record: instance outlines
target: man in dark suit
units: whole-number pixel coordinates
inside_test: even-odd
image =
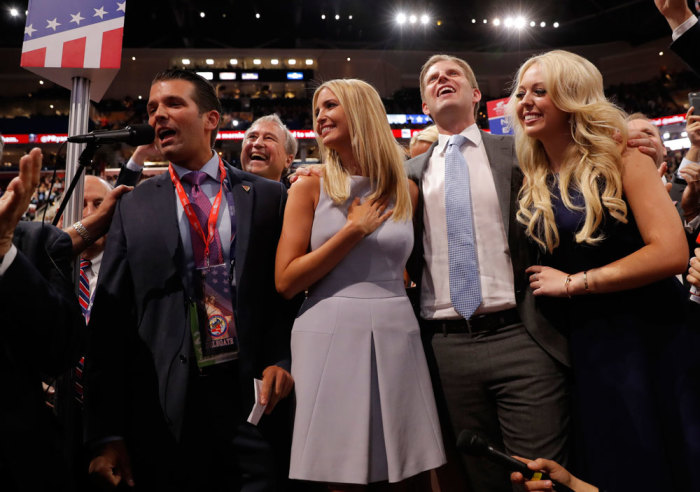
[[[420,77],[423,111],[433,119],[439,130],[439,139],[426,153],[406,162],[407,173],[420,187],[419,203],[414,215],[414,248],[407,267],[420,292],[420,319],[429,359],[434,362],[436,394],[448,448],[462,429],[475,431],[509,454],[543,456],[565,462],[567,458],[567,437],[569,425],[568,392],[568,353],[565,335],[555,330],[539,313],[524,270],[536,262],[531,253],[523,228],[516,220],[517,196],[523,177],[518,167],[512,137],[493,135],[480,131],[475,124],[476,111],[481,97],[473,71],[464,60],[444,55],[434,55],[424,64]],[[471,196],[471,210],[481,300],[471,316],[459,314],[451,277],[454,273],[451,256],[459,257],[462,252],[450,235],[446,200],[462,199],[469,192]],[[464,458],[470,491],[511,491],[508,473],[479,459]],[[448,192],[447,157],[454,135],[462,135],[465,139],[457,148],[468,168],[469,189]]]
[[[697,19],[688,6],[687,0],[654,0],[656,7],[666,19],[673,32],[671,48],[690,68],[698,74],[700,74],[700,48],[700,26]]]
[[[52,427],[50,411],[45,405],[41,384],[41,376],[55,376],[71,365],[84,334],[84,325],[72,287],[71,272],[72,245],[69,236],[53,226],[18,221],[29,205],[31,197],[39,182],[42,155],[39,149],[33,149],[30,154],[21,158],[19,176],[13,179],[0,200],[0,311],[2,315],[2,336],[0,340],[0,383],[3,389],[3,403],[0,408],[0,489],[5,490],[62,490],[67,483],[67,474],[61,460],[61,451],[56,446],[56,429]],[[42,473],[37,473],[37,463],[41,463]]]
[[[97,454],[90,464],[91,473],[110,488],[123,481],[144,490],[283,490],[288,464],[289,416],[280,402],[291,390],[289,339],[291,320],[274,288],[274,259],[286,196],[283,185],[231,168],[212,151],[222,109],[209,82],[190,72],[173,69],[155,76],[148,103],[149,123],[155,128],[157,149],[171,164],[169,172],[148,180],[119,203],[109,234],[90,322],[91,337],[86,362],[86,438]],[[255,401],[253,378],[263,378],[259,401],[268,407],[258,427],[244,422]],[[194,212],[203,212],[202,193],[212,209],[200,220]],[[211,289],[228,294],[212,301]],[[215,357],[209,349],[222,348]]]

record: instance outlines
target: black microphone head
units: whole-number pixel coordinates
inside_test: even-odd
[[[129,137],[126,142],[130,145],[137,146],[149,144],[153,142],[155,138],[155,132],[153,127],[148,124],[136,124],[125,127],[125,129],[129,131]]]
[[[482,438],[476,434],[468,430],[463,430],[460,434],[457,441],[457,448],[462,452],[469,455],[482,455],[486,453],[489,447],[487,442]]]

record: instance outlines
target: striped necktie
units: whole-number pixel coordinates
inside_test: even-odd
[[[87,325],[89,321],[90,313],[90,289],[89,280],[87,276],[87,270],[92,266],[92,261],[85,259],[81,259],[80,267],[79,286],[79,291],[78,296],[81,309]],[[78,403],[82,406],[84,397],[83,392],[82,378],[84,366],[84,357],[81,357],[77,364],[73,367],[73,387],[74,397]]]
[[[481,303],[482,298],[473,219],[469,172],[466,161],[461,151],[461,146],[467,142],[467,138],[458,134],[450,137],[445,157],[445,203],[448,241],[449,274],[450,296],[455,310],[466,319],[469,319]]]
[[[89,319],[90,303],[90,284],[87,275],[87,270],[91,267],[92,261],[85,259],[81,259],[80,266],[79,291],[78,295],[82,313],[86,320],[86,323]]]

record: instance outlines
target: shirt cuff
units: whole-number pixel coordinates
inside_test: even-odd
[[[687,222],[684,218],[683,222],[684,227],[687,233],[690,234],[694,233],[698,228],[700,225],[700,215],[698,215],[689,222]]]
[[[17,253],[17,249],[14,244],[13,244],[8,252],[4,256],[0,265],[0,276],[3,276],[7,270],[13,262],[15,258]]]
[[[692,161],[688,159],[684,156],[680,164],[676,173],[676,176],[681,179],[683,179],[680,173],[681,170],[689,164],[697,164],[697,162]]]
[[[141,172],[143,170],[143,166],[141,166],[134,161],[130,158],[127,163],[126,166],[129,170],[137,172]]]
[[[682,35],[692,27],[698,22],[698,18],[693,15],[687,19],[681,24],[674,29],[672,35],[672,39],[674,42]]]

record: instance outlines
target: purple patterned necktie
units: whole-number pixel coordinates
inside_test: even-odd
[[[209,199],[199,186],[207,179],[207,174],[200,171],[192,171],[182,176],[181,180],[191,185],[188,193],[188,197],[202,229],[206,236],[208,233],[208,219],[212,207]],[[190,223],[190,232],[194,258],[196,267],[202,267],[206,264],[204,255],[205,245],[200,236]],[[214,265],[223,263],[222,249],[218,231],[217,231],[210,246],[209,257],[209,264]]]

